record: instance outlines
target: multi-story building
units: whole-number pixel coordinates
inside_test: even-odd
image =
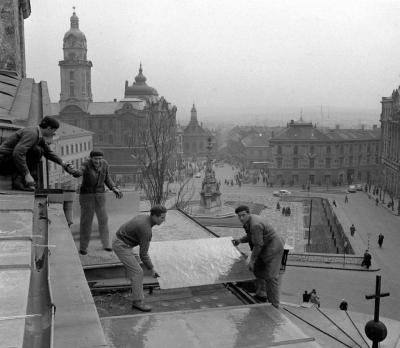
[[[245,157],[245,168],[251,168],[267,169],[271,164],[272,160],[271,149],[269,142],[270,136],[271,138],[271,133],[255,133],[248,135],[241,140],[244,149]]]
[[[371,129],[329,129],[325,130],[319,129],[311,123],[300,121],[295,122],[292,120],[285,129],[270,139],[274,161],[270,171],[270,182],[280,185],[338,185],[356,183],[376,183],[378,179],[380,158],[379,146],[380,138],[380,129],[375,126]]]
[[[79,168],[82,164],[83,161],[89,157],[90,152],[93,148],[92,132],[64,123],[60,121],[60,127],[52,141],[51,148],[62,158],[64,162],[70,162],[75,168]],[[78,181],[64,171],[62,167],[54,163],[49,163],[49,186],[53,188],[61,188],[76,189]]]
[[[399,89],[394,90],[391,97],[383,97],[381,102],[382,106],[382,111],[380,120],[382,133],[381,144],[382,169],[381,174],[382,181],[381,182],[382,188],[393,198],[400,198],[400,101]],[[400,213],[400,202],[398,208]]]
[[[125,90],[124,97],[121,101],[101,102],[93,102],[91,88],[91,69],[93,65],[87,58],[87,44],[85,35],[79,28],[79,20],[75,12],[70,18],[71,26],[64,36],[63,43],[63,60],[59,62],[61,79],[61,91],[59,103],[52,103],[52,114],[64,122],[93,132],[93,147],[102,150],[110,166],[110,173],[115,182],[123,183],[139,182],[142,164],[137,155],[143,148],[143,132],[149,117],[150,104],[158,106],[152,108],[157,114],[168,115],[175,121],[176,115],[176,107],[167,102],[163,97],[159,97],[157,90],[147,85],[141,63],[138,74],[131,86],[125,81]],[[174,139],[175,134],[171,134],[169,138]]]
[[[183,149],[184,157],[188,159],[206,158],[207,154],[207,149],[208,139],[213,137],[211,133],[200,125],[197,118],[197,112],[194,103],[191,110],[191,118],[189,124],[185,128],[183,132]]]

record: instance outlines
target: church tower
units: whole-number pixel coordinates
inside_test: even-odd
[[[67,106],[72,105],[76,105],[85,112],[88,112],[89,103],[92,102],[91,79],[91,72],[92,62],[87,59],[87,46],[85,34],[79,30],[79,19],[74,11],[70,19],[70,29],[65,33],[63,41],[63,50],[64,60],[59,61],[61,79],[60,112]]]

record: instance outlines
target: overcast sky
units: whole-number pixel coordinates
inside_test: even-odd
[[[248,112],[258,114],[281,108],[300,108],[312,105],[325,105],[376,110],[379,117],[381,97],[390,95],[400,82],[400,0],[291,0],[196,0],[31,0],[32,15],[25,21],[27,76],[48,82],[51,100],[57,103],[60,91],[60,75],[58,61],[63,59],[62,44],[63,36],[70,27],[70,17],[75,5],[81,31],[87,36],[88,59],[92,61],[92,90],[95,101],[109,101],[123,98],[125,79],[132,85],[141,61],[148,85],[156,88],[159,94],[178,107],[178,119],[189,119],[191,106],[194,101],[200,118],[205,119],[220,114]]]

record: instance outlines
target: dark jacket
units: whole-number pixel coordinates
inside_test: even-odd
[[[112,180],[109,175],[108,163],[104,159],[102,160],[99,168],[97,169],[93,166],[92,161],[89,159],[82,164],[81,168],[77,170],[76,176],[82,176],[82,183],[80,189],[80,194],[99,193],[105,193],[105,184],[112,191],[116,186]]]
[[[38,126],[33,127],[28,127],[20,129],[12,135],[0,145],[0,156],[6,160],[12,158],[19,173],[25,176],[29,171],[26,158],[27,152],[37,146],[41,148],[44,157],[51,161],[62,165],[63,161],[56,153],[52,151],[50,147],[41,135]]]

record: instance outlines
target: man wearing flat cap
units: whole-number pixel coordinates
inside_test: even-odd
[[[81,208],[80,227],[80,254],[87,255],[87,250],[89,243],[92,230],[92,225],[94,214],[96,212],[100,237],[104,250],[111,252],[112,251],[110,243],[108,223],[108,218],[106,210],[106,201],[105,186],[115,193],[116,198],[120,199],[123,195],[109,176],[109,167],[107,161],[103,159],[103,152],[99,150],[94,150],[90,152],[90,158],[83,163],[80,169],[74,171],[73,175],[76,177],[82,176],[82,183],[80,187],[80,193],[79,200]]]

